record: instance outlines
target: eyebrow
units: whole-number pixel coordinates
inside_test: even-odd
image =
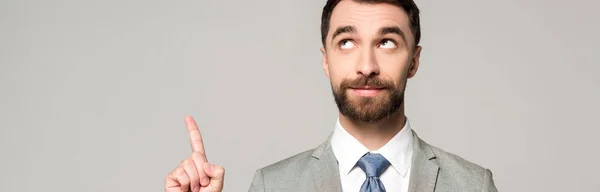
[[[400,36],[401,36],[402,40],[406,43],[407,40],[405,35],[403,31],[398,27],[394,27],[396,26],[392,27],[385,27],[381,28],[380,32],[380,36],[383,36],[389,34],[396,34]]]
[[[345,33],[356,33],[356,28],[354,26],[346,25],[348,26],[343,26],[337,27],[332,36],[332,39],[335,39],[335,37]]]

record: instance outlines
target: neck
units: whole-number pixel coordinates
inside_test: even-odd
[[[406,118],[404,112],[404,108],[402,104],[397,112],[385,118],[375,122],[362,122],[353,120],[348,118],[340,113],[339,115],[340,123],[344,129],[360,142],[362,144],[372,151],[380,148],[386,144],[390,140],[399,132],[402,130],[406,122]]]

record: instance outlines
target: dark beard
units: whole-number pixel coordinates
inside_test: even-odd
[[[401,86],[395,87],[392,81],[386,81],[373,76],[368,77],[362,76],[360,78],[353,80],[344,79],[337,90],[332,84],[333,96],[340,112],[340,113],[352,120],[363,122],[375,122],[388,117],[395,113],[403,103],[404,97],[404,92],[406,81]],[[374,97],[363,97],[355,98],[351,101],[346,92],[351,87],[364,87],[362,86],[383,87],[382,93]]]

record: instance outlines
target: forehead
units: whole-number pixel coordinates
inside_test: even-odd
[[[414,39],[411,31],[407,14],[403,9],[395,5],[384,3],[359,3],[352,0],[341,0],[332,12],[328,34],[328,37],[337,27],[344,26],[355,26],[359,34],[360,33],[367,34],[371,33],[374,34],[382,27],[390,27],[394,26],[398,27],[406,34],[408,39]]]

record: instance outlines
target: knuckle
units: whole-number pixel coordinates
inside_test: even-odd
[[[205,155],[204,152],[198,151],[194,152],[193,152],[192,156],[197,157],[203,157]]]
[[[198,175],[199,180],[204,180],[209,177],[202,171],[203,172],[199,172]]]
[[[195,137],[190,140],[194,143],[201,143],[202,142],[202,138],[200,137]]]
[[[181,168],[177,168],[175,174],[178,176],[185,176],[186,174],[184,169],[180,167]]]
[[[189,164],[190,163],[190,159],[186,159],[184,160],[180,163],[184,166]]]

